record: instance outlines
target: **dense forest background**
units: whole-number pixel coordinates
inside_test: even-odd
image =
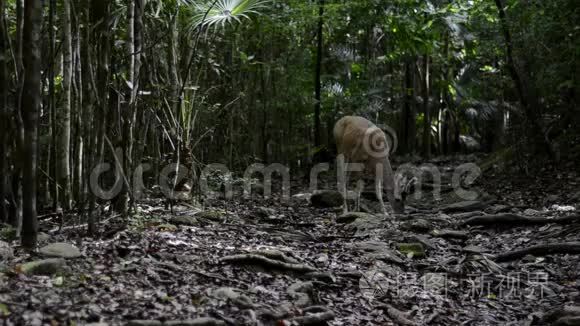
[[[100,162],[116,163],[125,180],[121,194],[112,200],[116,210],[127,216],[136,196],[129,181],[139,163],[150,162],[156,172],[167,162],[180,162],[197,169],[208,163],[222,163],[238,171],[255,162],[285,164],[299,170],[333,152],[332,125],[345,114],[358,114],[397,130],[399,142],[397,154],[430,157],[467,151],[499,152],[524,170],[536,157],[555,162],[578,158],[579,101],[580,9],[574,0],[468,0],[446,1],[393,0],[388,1],[296,0],[227,0],[205,1],[183,0],[88,1],[70,0],[0,0],[0,154],[0,220],[22,229],[23,245],[35,246],[38,212],[73,211],[88,219],[89,232],[95,232],[94,216],[100,202],[89,186],[90,174]]]

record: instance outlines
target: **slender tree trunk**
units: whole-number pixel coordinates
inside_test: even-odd
[[[95,122],[94,105],[95,103],[93,86],[96,84],[94,77],[94,67],[92,54],[91,35],[90,20],[89,3],[83,3],[80,9],[81,15],[82,32],[80,54],[81,59],[82,81],[82,90],[83,95],[80,106],[82,114],[81,118],[83,121],[82,130],[85,146],[83,146],[83,161],[82,165],[83,173],[82,177],[83,183],[80,198],[80,209],[86,217],[86,206],[88,198],[91,165],[94,161],[95,148],[94,139],[92,132],[95,126]]]
[[[16,51],[15,55],[17,74],[19,78],[18,82],[22,82],[23,58],[23,37],[24,15],[24,0],[16,0]]]
[[[423,154],[426,159],[430,159],[431,155],[431,112],[429,103],[430,87],[430,60],[428,55],[423,55],[423,61],[422,87],[423,109],[424,115],[423,138]]]
[[[57,178],[60,192],[59,194],[60,204],[65,210],[70,210],[71,206],[71,179],[70,156],[71,130],[72,85],[73,71],[73,62],[71,22],[71,11],[70,0],[63,0],[63,13],[62,17],[63,35],[62,51],[63,59],[63,79],[62,83],[63,91],[63,102],[62,107],[57,113],[57,142],[58,142],[56,155],[57,173]]]
[[[74,35],[73,48],[75,92],[75,128],[76,132],[74,137],[75,143],[75,152],[74,163],[72,167],[73,171],[73,178],[74,182],[72,198],[77,207],[82,207],[82,194],[85,180],[83,177],[85,134],[84,126],[85,108],[83,105],[84,100],[85,88],[83,84],[83,73],[81,49],[83,44],[81,27],[82,21],[82,8],[73,6],[72,10],[73,16]]]
[[[141,59],[143,24],[142,16],[144,11],[144,0],[129,0],[127,7],[128,26],[127,29],[127,49],[130,60],[128,70],[128,75],[131,86],[128,95],[129,100],[126,108],[121,116],[123,123],[122,128],[124,136],[123,141],[124,152],[123,159],[124,164],[123,171],[126,177],[130,179],[130,174],[133,169],[135,126],[137,122],[137,95],[139,90]],[[117,200],[116,210],[127,218],[129,211],[129,196],[130,191],[128,183],[123,183],[123,189]]]
[[[404,152],[411,154],[415,151],[416,125],[415,124],[415,109],[413,97],[414,88],[413,77],[414,71],[412,59],[407,59],[405,60],[404,92],[404,103],[402,115],[402,139],[401,144],[404,148]]]
[[[26,54],[23,58],[25,72],[23,82],[21,109],[24,128],[24,142],[22,148],[23,182],[23,206],[22,245],[26,248],[32,248],[36,246],[38,227],[36,206],[37,192],[37,140],[38,118],[41,102],[41,71],[40,48],[40,36],[42,27],[43,9],[42,1],[34,0],[25,0],[23,38],[23,44],[26,49]]]
[[[47,75],[48,75],[48,111],[47,139],[50,141],[47,149],[47,156],[45,164],[45,170],[48,176],[45,180],[45,199],[47,203],[53,201],[55,210],[58,204],[57,194],[58,184],[53,181],[56,180],[56,175],[53,170],[55,163],[54,156],[55,152],[54,131],[53,126],[55,122],[55,107],[56,103],[55,98],[55,62],[56,42],[55,29],[52,27],[55,26],[56,10],[56,0],[50,0],[49,5],[49,20],[48,24],[49,40],[49,62]]]
[[[267,132],[267,121],[268,123],[267,109],[266,96],[261,100],[262,108],[261,140],[262,148],[262,156],[264,164],[267,164],[269,161],[269,157],[268,144],[269,138]],[[264,67],[260,67],[260,82],[261,86],[262,94],[266,95],[266,81]]]
[[[108,28],[110,9],[110,0],[92,1],[92,24],[99,27],[95,31],[95,37],[97,45],[97,58],[98,56],[96,85],[97,95],[96,99],[98,106],[93,130],[94,134],[92,142],[95,146],[96,153],[93,157],[92,167],[102,162],[104,154],[105,135],[107,128],[106,123],[109,101],[110,53],[111,55],[110,32]],[[96,223],[94,213],[94,208],[97,200],[94,193],[89,203],[88,230],[89,235],[96,233]]]
[[[171,105],[173,114],[177,115],[178,110],[177,106],[180,87],[179,75],[178,70],[178,64],[179,60],[178,55],[178,49],[179,31],[177,25],[177,18],[178,14],[176,13],[169,18],[169,30],[168,37],[169,35],[168,50],[168,63],[170,87],[171,91],[170,100]]]
[[[135,33],[135,0],[127,0],[127,39],[126,43],[127,47],[127,52],[129,56],[129,62],[127,79],[133,84],[135,77],[134,73],[135,61],[135,43],[134,39]]]
[[[22,160],[22,150],[24,138],[24,128],[21,113],[20,115],[21,105],[21,95],[23,87],[23,72],[24,68],[23,59],[23,43],[24,17],[25,13],[24,6],[24,0],[16,0],[16,49],[15,53],[16,67],[16,75],[17,95],[15,98],[16,115],[15,113],[16,131],[16,136],[14,140],[15,154],[15,161]],[[12,176],[12,188],[14,212],[10,215],[12,219],[9,223],[20,232],[22,225],[23,212],[22,165],[15,164]]]
[[[0,153],[8,153],[9,147],[7,140],[8,124],[10,117],[8,109],[9,97],[8,91],[9,87],[9,70],[8,65],[9,61],[8,44],[8,31],[6,30],[5,11],[6,0],[0,0]],[[5,203],[8,196],[7,190],[8,184],[8,169],[9,165],[6,156],[0,160],[0,222],[4,223],[8,221],[8,211]]]
[[[131,83],[126,95],[126,106],[119,114],[120,128],[122,133],[123,159],[123,164],[122,168],[125,174],[130,170],[131,160],[132,124],[132,115],[134,100],[134,91],[136,87],[135,64],[136,60],[135,35],[135,17],[136,1],[132,0],[127,0],[127,37],[126,42],[129,61],[127,69],[127,80]],[[124,218],[128,218],[128,212],[129,190],[127,185],[123,183],[122,191],[113,201],[115,211],[121,214]]]
[[[314,145],[318,148],[321,144],[321,98],[321,73],[322,67],[323,45],[323,29],[324,21],[323,17],[324,13],[324,8],[325,0],[319,0],[319,14],[318,18],[317,39],[316,65],[315,68],[315,99],[314,122]]]
[[[137,113],[140,111],[137,109],[138,101],[137,95],[139,94],[142,77],[141,79],[142,53],[144,40],[143,36],[144,32],[143,16],[145,8],[145,0],[135,0],[134,27],[134,48],[135,52],[134,57],[133,89],[132,93],[131,102],[132,114],[130,124],[130,136],[128,156],[130,170],[134,169],[135,152],[134,154],[135,130],[137,122]]]

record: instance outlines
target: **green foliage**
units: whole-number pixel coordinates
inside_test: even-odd
[[[207,0],[203,1],[197,0],[181,0],[191,15],[191,20],[190,27],[197,28],[201,26],[206,27],[222,28],[235,22],[241,22],[241,19],[249,19],[249,14],[258,14],[266,5],[270,1],[266,0]]]

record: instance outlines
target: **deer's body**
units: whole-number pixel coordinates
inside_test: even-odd
[[[375,181],[375,186],[376,194],[384,210],[384,205],[381,185],[385,188],[388,199],[393,209],[397,213],[404,211],[403,199],[397,189],[391,165],[389,159],[390,146],[385,133],[374,124],[368,120],[364,118],[356,116],[345,116],[336,123],[333,132],[339,156],[343,155],[344,160],[339,159],[339,168],[344,172],[344,166],[340,166],[342,162],[347,163],[362,163],[367,171],[373,174]],[[342,189],[344,200],[344,209],[347,210],[346,199],[346,183],[343,183]]]

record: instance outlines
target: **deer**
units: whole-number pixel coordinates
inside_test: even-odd
[[[343,196],[343,212],[348,213],[347,198],[348,165],[352,163],[363,164],[366,171],[374,175],[376,196],[381,206],[383,214],[388,218],[390,217],[385,208],[382,189],[384,185],[388,199],[395,214],[403,214],[405,209],[404,204],[406,197],[416,182],[416,178],[409,179],[400,175],[395,178],[389,159],[392,143],[390,144],[384,131],[379,128],[372,122],[362,117],[356,116],[345,116],[336,122],[333,132],[337,149],[338,174],[340,190]],[[361,198],[359,192],[357,198]]]

